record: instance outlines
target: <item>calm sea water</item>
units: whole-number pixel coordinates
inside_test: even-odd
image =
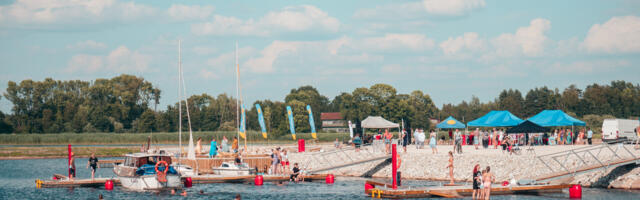
[[[250,184],[199,184],[187,189],[188,193],[187,197],[171,195],[167,192],[163,193],[128,191],[116,186],[113,192],[98,188],[77,188],[73,189],[61,188],[47,188],[39,189],[35,188],[34,180],[38,178],[43,179],[50,179],[54,173],[66,174],[66,159],[36,159],[32,160],[0,160],[0,199],[97,199],[100,193],[107,199],[233,199],[237,193],[244,199],[276,199],[280,200],[307,199],[372,199],[365,196],[363,192],[364,179],[356,178],[337,178],[335,184],[330,185],[320,182],[278,185],[271,183],[266,183],[262,186],[254,186]],[[583,193],[584,199],[604,199],[608,200],[619,199],[640,199],[640,191],[611,190],[584,188]],[[563,193],[541,196],[496,196],[492,199],[568,199],[568,191]],[[78,178],[90,178],[90,172],[85,167],[87,159],[77,159]],[[419,181],[412,181],[404,180],[403,185],[418,186],[439,185],[439,182]],[[112,168],[98,169],[97,177],[113,177]],[[204,191],[205,195],[198,194],[200,190]]]

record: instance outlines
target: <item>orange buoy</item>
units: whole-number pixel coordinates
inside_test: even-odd
[[[582,189],[580,184],[575,184],[577,185],[574,185],[570,188],[569,189],[570,198],[581,198],[582,190]]]
[[[108,190],[113,190],[114,186],[113,180],[110,179],[106,181],[105,184],[105,189]]]
[[[262,175],[257,175],[256,177],[255,175],[254,181],[254,185],[259,186],[263,185],[263,182],[264,180]]]
[[[328,174],[325,179],[327,185],[328,184],[333,184],[335,180],[335,178],[333,174]]]
[[[184,186],[188,188],[192,187],[192,178],[190,177],[186,177],[184,182]]]

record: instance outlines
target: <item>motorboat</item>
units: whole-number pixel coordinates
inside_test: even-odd
[[[123,187],[133,190],[157,190],[178,188],[182,188],[181,176],[171,165],[171,156],[161,151],[160,153],[138,153],[126,154],[124,162],[114,166],[114,171]]]
[[[213,167],[212,169],[214,174],[221,175],[235,176],[242,175],[251,175],[256,173],[256,169],[252,168],[246,163],[225,162],[221,162],[223,163],[218,167]]]
[[[195,170],[191,167],[187,165],[181,164],[175,164],[171,166],[177,170],[180,175],[184,177],[187,176],[196,176],[198,175]]]

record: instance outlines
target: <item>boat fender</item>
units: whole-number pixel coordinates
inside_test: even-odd
[[[569,188],[569,192],[570,198],[581,198],[582,190],[582,188],[580,184],[576,184]]]
[[[188,188],[192,187],[192,178],[190,177],[186,177],[184,182],[184,186]]]
[[[334,182],[335,177],[334,176],[333,174],[328,174],[325,179],[327,185],[328,184],[333,184]]]
[[[259,175],[255,176],[254,180],[254,184],[257,186],[259,186],[263,185],[263,182],[264,180],[262,175]]]
[[[105,184],[105,189],[108,190],[113,190],[114,186],[113,180],[110,179],[106,181]]]

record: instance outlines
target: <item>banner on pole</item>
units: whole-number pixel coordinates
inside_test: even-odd
[[[265,124],[263,114],[261,108],[262,107],[258,104],[255,104],[256,109],[258,114],[258,118],[259,124],[260,125],[263,138],[267,139],[267,133]]]
[[[312,137],[313,139],[317,139],[316,129],[315,127],[313,115],[312,110],[310,105],[307,105],[306,108],[308,112],[309,116],[309,120],[311,131]]]
[[[292,135],[293,140],[296,140],[295,130],[295,126],[294,121],[292,110],[290,106],[287,106],[286,108],[290,126],[290,130]]]
[[[244,104],[242,104],[241,107],[241,115],[239,131],[239,135],[244,139],[246,139],[245,120],[245,111]]]

